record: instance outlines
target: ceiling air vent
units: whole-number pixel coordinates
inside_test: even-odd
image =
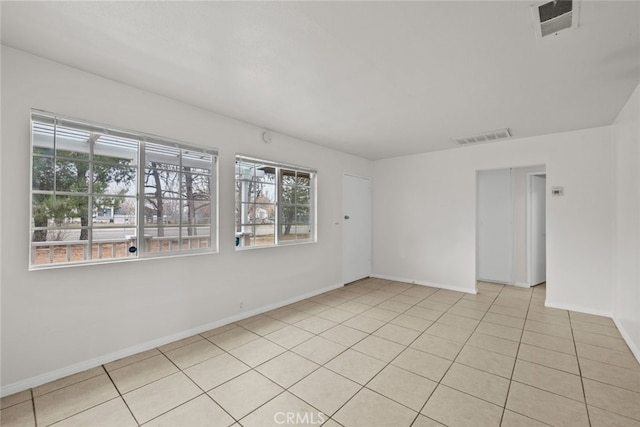
[[[475,144],[480,143],[492,142],[512,137],[511,136],[508,128],[487,132],[480,134],[471,136],[452,138],[455,143],[462,146]]]
[[[534,27],[537,37],[540,38],[555,34],[563,30],[574,28],[578,27],[578,22],[579,0],[557,0],[549,2],[535,4],[532,8],[532,12],[534,23]]]

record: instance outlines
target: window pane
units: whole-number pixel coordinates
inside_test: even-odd
[[[54,127],[52,123],[43,123],[35,121],[32,123],[33,135],[32,133],[33,148],[33,153],[50,155],[54,155]]]
[[[306,172],[302,172],[298,171],[297,174],[296,185],[301,186],[310,187],[311,183],[311,178],[310,174]]]
[[[176,147],[147,143],[145,146],[145,166],[149,168],[157,168],[173,170],[177,170],[180,166],[181,150]]]
[[[182,220],[183,224],[196,225],[211,224],[211,205],[209,201],[205,200],[183,200],[183,215]]]
[[[49,200],[48,210],[46,213],[48,220],[48,226],[53,227],[60,227],[64,228],[68,227],[89,226],[89,197],[83,196],[56,196]],[[81,237],[82,241],[87,239]]]
[[[111,259],[136,257],[138,253],[138,248],[136,232],[136,228],[129,228],[124,227],[120,228],[98,229],[92,230],[92,237],[93,241],[92,248],[92,259],[96,260],[103,259]]]
[[[168,228],[165,228],[163,236],[153,236],[153,230],[149,233],[152,237],[147,237],[148,230],[145,228],[145,240],[149,242],[145,247],[147,251],[152,253],[180,251],[180,246],[179,229],[176,227],[172,227]]]
[[[75,160],[56,160],[55,181],[55,187],[56,191],[73,192],[87,193],[89,189],[89,179],[90,163],[85,161]]]
[[[135,226],[137,222],[136,198],[132,197],[104,197],[95,197],[93,203],[93,227],[114,227],[118,226],[127,227]]]
[[[88,260],[88,241],[68,240],[57,240],[51,239],[44,242],[38,242],[32,243],[31,251],[31,262],[35,265],[41,265],[70,262],[80,262]],[[76,235],[79,234],[79,230],[76,230]]]
[[[255,226],[255,246],[271,245],[275,244],[275,224],[261,224]]]
[[[283,203],[290,204],[294,204],[296,199],[296,188],[293,186],[283,185],[281,186],[280,187],[280,201]]]
[[[195,151],[183,150],[182,153],[182,165],[186,172],[197,173],[209,175],[211,174],[211,167],[213,163],[213,157],[212,155]]]
[[[182,196],[188,199],[205,200],[209,200],[211,191],[210,186],[210,177],[205,175],[197,175],[186,172],[182,174],[182,184],[183,194]]]
[[[156,196],[158,194],[164,198],[180,198],[180,174],[177,170],[145,169],[145,193],[147,196],[152,195]]]
[[[124,165],[116,165],[94,164],[94,171],[93,192],[101,194],[122,195],[135,195],[137,192],[136,180],[137,176],[137,168]]]
[[[296,217],[295,222],[298,224],[309,224],[310,222],[310,211],[309,207],[296,206]]]
[[[52,191],[54,184],[54,173],[53,158],[38,156],[33,156],[32,179],[32,190],[48,191]]]
[[[296,183],[296,172],[292,170],[287,170],[283,169],[282,171],[281,169],[281,184],[285,185],[294,186]]]
[[[262,183],[271,184],[275,184],[276,180],[276,172],[274,167],[266,166],[257,166],[256,171],[256,181]]]
[[[240,220],[240,224],[253,224],[255,215],[255,204],[248,204],[242,203],[240,206],[240,210],[239,214]]]
[[[236,161],[235,170],[236,180],[253,180],[255,176],[255,165],[251,163],[248,163]]]
[[[68,157],[74,159],[81,159],[88,160],[89,156],[91,143],[95,142],[98,136],[90,131],[75,129],[71,127],[57,125],[55,131],[55,142],[56,156],[61,157]]]
[[[276,194],[275,185],[259,183],[252,187],[254,192],[255,198],[255,203],[270,204],[275,204],[276,200]]]
[[[296,226],[292,224],[282,224],[279,226],[280,230],[280,234],[279,239],[282,241],[287,241],[296,240],[295,231],[296,233]]]
[[[297,187],[296,190],[296,204],[309,205],[310,203],[311,192],[309,187]]]
[[[94,161],[104,163],[116,164],[133,166],[137,165],[138,149],[139,142],[136,140],[103,135],[96,140],[94,147]]]
[[[144,211],[145,227],[155,228],[158,230],[155,236],[163,236],[163,230],[165,226],[178,224],[180,216],[180,201],[175,200],[155,199],[146,198],[145,201]]]
[[[284,224],[280,226],[280,240],[285,242],[287,241],[302,240],[311,239],[311,230],[309,225],[302,225]]]
[[[235,234],[236,242],[236,247],[244,247],[253,246],[255,242],[254,235],[255,237],[255,227],[252,225],[245,225],[236,230]]]
[[[293,224],[295,221],[296,213],[296,209],[294,205],[284,205],[286,206],[281,206],[279,210],[280,216],[279,221],[283,224]]]

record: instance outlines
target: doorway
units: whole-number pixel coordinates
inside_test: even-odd
[[[513,284],[513,213],[511,168],[498,170],[479,171],[477,177],[477,280],[488,282],[504,283]]]
[[[542,165],[482,171],[477,171],[476,280],[526,287],[534,286],[546,281],[546,167]]]
[[[546,281],[546,174],[529,173],[528,178],[528,240],[528,282],[531,287]]]
[[[371,206],[371,179],[344,174],[343,179],[343,262],[342,282],[346,284],[370,276],[371,272],[372,245],[371,240],[372,227]]]

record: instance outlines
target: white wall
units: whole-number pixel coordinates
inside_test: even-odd
[[[600,314],[611,314],[612,304],[613,197],[613,151],[610,126],[591,129],[389,159],[374,162],[374,198],[373,273],[381,277],[398,277],[419,283],[430,283],[470,292],[475,290],[476,170],[529,166],[533,164],[546,164],[548,187],[565,186],[564,197],[549,197],[547,207],[547,305]]]
[[[342,245],[341,220],[341,190],[343,173],[371,176],[371,165],[369,161],[295,139],[275,134],[271,145],[261,142],[262,129],[14,50],[2,47],[2,124],[1,195],[2,201],[1,284],[2,394],[8,394],[130,353],[157,345],[265,307],[341,285]],[[218,254],[28,272],[30,130],[29,111],[31,107],[118,127],[159,135],[219,149],[220,250]],[[318,242],[313,244],[236,252],[234,248],[234,156],[236,152],[316,168],[318,172]],[[244,312],[239,310],[239,301],[244,301]]]
[[[617,118],[613,128],[616,151],[616,231],[615,235],[616,253],[615,275],[616,283],[613,316],[616,323],[638,360],[640,360],[640,85],[635,91]]]

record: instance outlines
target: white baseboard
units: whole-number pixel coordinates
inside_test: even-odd
[[[193,328],[140,344],[66,367],[32,377],[0,388],[0,398],[31,388],[77,373],[126,357],[145,351],[222,326],[262,313],[288,305],[323,293],[343,287],[342,283],[313,291],[282,301],[250,310],[241,312],[228,317]]]
[[[595,315],[607,317],[611,318],[629,348],[636,359],[640,364],[640,349],[636,343],[632,340],[630,335],[619,321],[609,312],[598,310],[587,309],[580,307],[546,301],[545,302],[545,307],[555,308]]]
[[[640,348],[632,340],[630,335],[619,321],[613,316],[613,320],[615,324],[622,336],[627,345],[630,349],[637,361],[640,363]]]
[[[612,313],[607,311],[588,309],[583,307],[568,305],[566,304],[556,303],[547,299],[545,302],[545,306],[547,307],[560,309],[578,312],[582,313],[595,315],[607,317],[612,318]]]
[[[395,276],[372,273],[371,277],[413,284],[455,291],[473,294],[477,294],[477,290],[475,288],[471,289],[461,287],[418,280],[413,279],[404,277]]]
[[[529,283],[519,282],[514,282],[514,284],[513,285],[517,287],[529,288],[531,287]]]

